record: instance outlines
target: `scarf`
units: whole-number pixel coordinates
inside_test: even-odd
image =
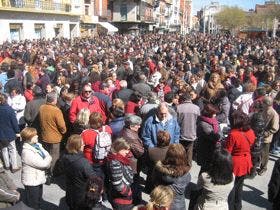
[[[109,153],[108,157],[107,155],[107,160],[111,161],[112,160],[116,160],[120,162],[124,165],[130,165],[130,161],[129,157],[124,157],[121,155],[117,153],[115,154],[113,153]]]
[[[31,146],[35,148],[39,155],[44,159],[46,156],[45,155],[38,144],[31,144]]]
[[[213,127],[214,133],[218,133],[219,131],[219,127],[218,122],[216,118],[210,118],[205,116],[201,116],[202,121],[207,122],[209,124]]]

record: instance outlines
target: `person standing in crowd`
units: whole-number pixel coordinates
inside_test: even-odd
[[[120,137],[124,138],[126,140],[130,147],[130,149],[135,159],[136,157],[137,161],[137,174],[139,175],[141,168],[141,164],[143,164],[143,160],[144,150],[143,143],[138,134],[138,132],[140,128],[142,123],[142,119],[138,116],[134,115],[129,115],[125,117],[125,125],[122,131],[121,132]]]
[[[101,159],[96,159],[95,154],[95,149],[97,141],[98,133],[99,132],[103,131],[103,130],[111,136],[112,134],[112,129],[107,125],[103,125],[103,121],[102,116],[100,113],[94,112],[90,114],[89,119],[89,128],[83,131],[81,134],[82,139],[85,146],[83,152],[85,157],[89,162],[92,166],[96,174],[97,174],[103,178],[105,177],[104,170],[105,159],[99,160]]]
[[[150,193],[152,189],[153,185],[152,187],[153,182],[152,181],[152,177],[153,171],[155,166],[158,161],[163,161],[165,158],[169,147],[170,141],[170,135],[168,132],[164,131],[159,131],[157,135],[157,146],[152,148],[149,148],[147,154],[146,160],[146,164],[148,168],[146,181],[145,186],[145,192]]]
[[[214,152],[211,165],[206,172],[201,173],[198,179],[197,185],[197,189],[202,191],[201,195],[198,197],[197,202],[193,210],[202,210],[211,209],[228,210],[228,196],[232,189],[234,185],[234,179],[232,158],[230,154],[226,150],[222,149],[219,149]]]
[[[43,97],[43,93],[41,88],[39,86],[35,86],[33,89],[34,99],[28,102],[25,107],[24,112],[24,117],[25,121],[27,124],[27,126],[35,128],[37,130],[39,137],[41,133],[41,130],[39,118],[39,109],[41,106],[42,105],[46,103],[46,99]]]
[[[139,92],[142,96],[146,98],[148,97],[148,93],[151,92],[151,88],[150,87],[146,82],[147,82],[147,77],[146,79],[145,73],[144,75],[143,73],[139,75],[138,83],[134,84],[132,88],[135,91]]]
[[[112,105],[109,109],[110,115],[109,119],[110,118],[109,126],[111,127],[112,131],[112,135],[113,139],[114,139],[120,136],[120,134],[125,124],[125,117],[124,119],[125,111],[125,105],[121,99],[115,99],[112,101]]]
[[[57,94],[54,92],[52,92],[47,94],[46,99],[46,104],[42,105],[39,109],[39,113],[41,130],[41,134],[44,147],[50,154],[52,158],[52,160],[50,168],[48,172],[48,175],[47,184],[50,184],[52,180],[52,177],[54,166],[60,155],[60,144],[63,138],[63,134],[65,134],[67,130],[66,129],[65,121],[64,120],[62,111],[56,106],[57,102]]]
[[[69,118],[71,123],[74,123],[80,110],[84,108],[88,108],[92,114],[92,112],[98,112],[102,114],[103,122],[105,122],[107,118],[104,111],[102,110],[100,106],[100,102],[98,98],[97,97],[92,95],[92,89],[90,85],[88,84],[87,84],[83,86],[83,87],[81,95],[77,96],[72,102],[69,112]]]
[[[133,90],[127,88],[127,82],[126,80],[122,80],[119,82],[120,88],[120,90],[115,90],[115,92],[113,94],[113,99],[118,98],[122,100],[125,104],[129,101],[130,96],[133,92]]]
[[[87,183],[89,178],[96,175],[93,170],[92,167],[83,154],[84,146],[83,140],[82,140],[81,136],[74,134],[68,138],[66,145],[66,153],[61,158],[61,167],[63,171],[66,176],[66,202],[70,209],[71,210],[80,210],[86,208],[85,198],[87,187]]]
[[[142,137],[144,145],[148,148],[155,147],[157,144],[157,135],[158,131],[162,130],[164,131],[168,131],[171,137],[171,143],[179,143],[180,132],[180,128],[178,124],[177,119],[174,119],[169,112],[167,103],[162,102],[158,107],[156,113],[152,116],[149,117],[144,123],[142,131]]]
[[[5,169],[10,169],[14,173],[20,170],[20,168],[18,164],[17,151],[15,142],[16,138],[16,134],[19,134],[20,131],[15,113],[13,109],[7,104],[7,100],[6,95],[0,93],[0,143],[4,165]]]
[[[130,165],[130,160],[128,156],[130,152],[130,147],[128,143],[123,138],[119,138],[113,142],[111,149],[111,154],[110,152],[107,158],[108,172],[110,183],[109,189],[110,195],[110,201],[112,205],[115,210],[129,210],[133,207],[132,200],[132,192],[131,185],[133,182],[133,171]]]
[[[210,100],[215,96],[217,91],[224,88],[223,84],[221,83],[221,79],[219,74],[217,73],[212,73],[210,77],[208,82],[205,87],[202,91],[203,96],[208,100]]]
[[[198,106],[192,103],[191,99],[191,95],[188,93],[186,93],[180,96],[180,100],[182,103],[177,106],[178,120],[179,125],[181,129],[180,140],[180,142],[185,148],[188,156],[188,160],[190,160],[189,166],[193,165],[192,164],[193,154],[193,150],[194,142],[197,138],[197,122],[198,118],[200,115],[200,110]]]
[[[16,114],[16,117],[21,131],[25,126],[24,113],[24,112],[26,104],[26,100],[24,96],[20,93],[20,90],[16,87],[12,87],[11,90],[10,95],[8,98],[7,103],[12,107]]]
[[[40,143],[38,143],[38,137],[36,129],[31,127],[27,127],[22,130],[20,134],[22,141],[24,141],[22,153],[22,175],[21,179],[23,184],[25,188],[27,203],[27,205],[35,209],[40,209],[40,205],[42,204],[43,184],[47,181],[46,180],[45,170],[49,168],[51,163],[52,159],[48,152],[44,149]]]
[[[191,180],[191,176],[189,172],[190,168],[188,165],[189,160],[187,158],[187,154],[184,148],[181,144],[171,144],[168,149],[165,159],[161,162],[159,160],[155,166],[155,170],[152,176],[153,184],[154,187],[161,185],[165,185],[170,186],[174,193],[174,199],[170,208],[172,210],[182,209],[186,209],[185,200],[185,189]]]
[[[250,108],[253,103],[253,94],[256,88],[253,83],[248,83],[244,84],[244,93],[239,96],[232,104],[233,111],[234,110],[239,110],[243,112],[248,115],[249,113]]]
[[[219,125],[217,120],[216,117],[218,110],[215,106],[211,104],[207,104],[202,111],[202,116],[199,117],[197,132],[198,130],[197,152],[197,164],[201,166],[200,172],[199,174],[208,170],[211,164],[214,151],[218,146],[218,141],[220,140],[219,129]]]
[[[254,142],[256,137],[253,130],[250,127],[250,121],[248,116],[244,113],[239,111],[235,111],[232,115],[231,130],[225,144],[225,149],[232,155],[233,165],[233,171],[235,178],[234,187],[229,196],[229,210],[242,210],[242,194],[244,182],[246,175],[250,174],[252,166],[251,151],[251,146]]]
[[[279,159],[275,162],[271,177],[271,178],[268,185],[268,199],[273,205],[272,209],[274,210],[278,210],[280,205],[280,158],[277,158]]]
[[[258,175],[263,175],[267,170],[267,166],[269,158],[270,143],[271,144],[273,137],[273,135],[278,131],[279,127],[279,116],[278,114],[273,107],[273,99],[267,96],[263,99],[264,112],[263,113],[265,123],[264,138],[264,142],[262,150],[261,159],[261,163],[260,168],[258,171]]]
[[[129,145],[133,156],[131,159],[131,164],[134,174],[134,183],[132,184],[133,192],[133,196],[134,204],[142,202],[141,201],[140,178],[140,172],[145,163],[144,160],[144,147],[142,141],[139,136],[138,132],[141,126],[142,120],[139,116],[133,115],[127,115],[125,119],[125,125],[122,131],[120,136],[126,140],[126,141]]]

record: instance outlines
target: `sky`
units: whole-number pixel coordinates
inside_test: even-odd
[[[246,10],[253,9],[254,9],[256,4],[264,4],[265,0],[192,0],[193,11],[192,12],[194,16],[198,10],[199,11],[203,6],[208,5],[212,2],[219,2],[221,6],[222,5],[233,6],[237,6]]]

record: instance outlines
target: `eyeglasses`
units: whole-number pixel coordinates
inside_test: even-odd
[[[84,91],[84,93],[91,93],[93,91]]]

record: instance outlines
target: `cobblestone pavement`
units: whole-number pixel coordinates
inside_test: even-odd
[[[277,156],[270,156],[268,167],[268,171],[262,176],[258,176],[251,180],[249,179],[245,180],[243,192],[243,210],[252,210],[271,209],[271,205],[267,199],[267,186],[270,179],[275,160],[277,159]],[[63,177],[58,178],[60,179],[56,179],[55,183],[51,184],[50,186],[44,185],[43,196],[44,201],[42,207],[43,210],[59,210],[57,209],[69,210],[65,202],[65,193],[63,184]],[[197,180],[200,167],[193,161],[193,166],[191,170],[192,180],[191,182],[195,184]],[[20,172],[15,173],[11,175],[19,189],[22,193],[22,197],[24,200],[24,194],[23,192],[24,188],[20,181]],[[147,194],[143,193],[143,200],[148,202],[149,198]],[[188,193],[186,193],[186,205],[188,206],[189,202]],[[193,184],[190,185],[193,186]]]

